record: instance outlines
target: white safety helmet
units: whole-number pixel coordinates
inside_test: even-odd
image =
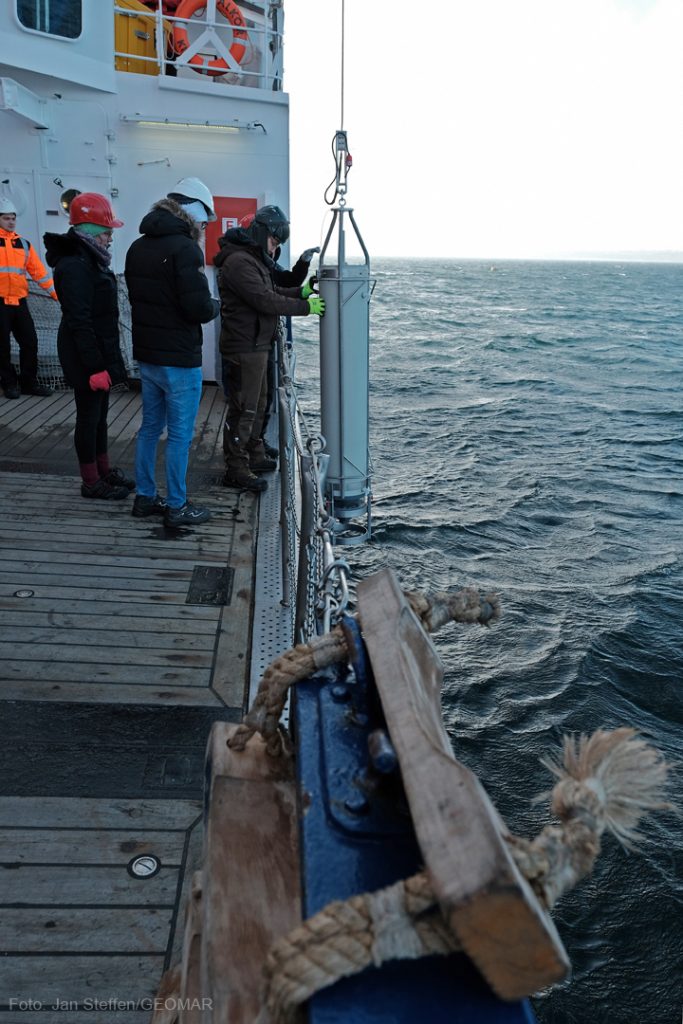
[[[200,201],[206,208],[208,216],[208,221],[215,221],[217,218],[214,208],[213,196],[205,184],[199,179],[195,177],[187,177],[182,179],[175,185],[173,190],[168,193],[168,197],[173,199],[196,200]]]
[[[17,204],[13,200],[6,196],[0,196],[0,214],[4,214],[17,213]]]

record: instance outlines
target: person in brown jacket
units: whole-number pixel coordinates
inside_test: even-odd
[[[259,492],[267,490],[267,482],[256,473],[268,462],[261,437],[266,398],[265,375],[280,316],[324,315],[324,302],[315,294],[304,300],[300,287],[282,287],[275,284],[272,277],[273,254],[289,238],[289,222],[280,207],[270,205],[258,209],[250,227],[222,240],[218,282],[221,301],[221,323],[220,350],[223,357],[228,395],[228,406],[223,438],[226,469],[223,484]]]

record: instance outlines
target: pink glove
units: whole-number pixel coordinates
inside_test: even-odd
[[[89,377],[89,386],[94,391],[101,390],[108,391],[111,386],[111,379],[108,371],[104,370],[94,374]]]

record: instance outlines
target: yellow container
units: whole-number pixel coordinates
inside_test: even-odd
[[[159,75],[158,56],[156,50],[156,18],[153,11],[139,0],[115,0],[116,8],[126,8],[115,12],[115,48],[117,53],[122,55],[115,58],[115,70],[142,74]],[[164,20],[164,50],[167,46],[170,29],[169,23]],[[135,57],[146,57],[152,60],[136,60]]]

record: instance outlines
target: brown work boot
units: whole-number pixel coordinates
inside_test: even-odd
[[[259,474],[273,472],[277,467],[277,461],[264,455],[262,457],[250,454],[249,461],[249,466],[252,473]]]
[[[227,467],[222,482],[223,486],[231,487],[256,492],[262,492],[267,490],[268,482],[257,476],[249,470],[241,468]]]
[[[250,472],[257,474],[271,472],[277,468],[277,461],[266,454],[264,440],[260,440],[254,443],[250,442],[247,446]]]

